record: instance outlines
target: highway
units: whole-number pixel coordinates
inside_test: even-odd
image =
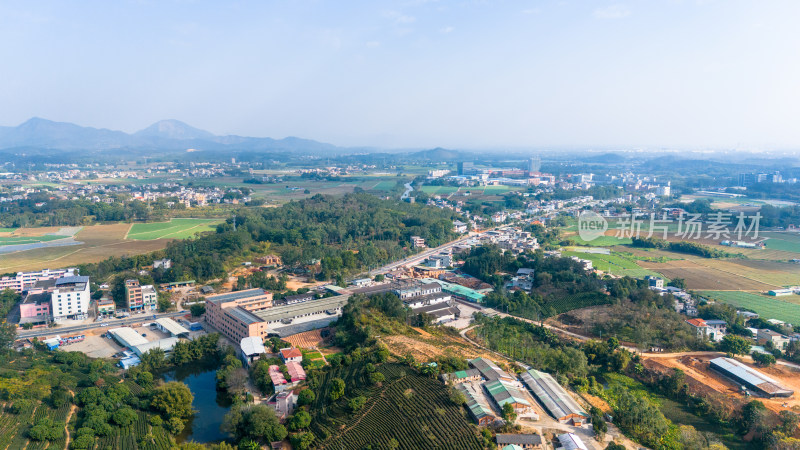
[[[64,327],[45,328],[29,330],[25,330],[18,333],[17,339],[21,339],[37,337],[61,335],[65,336],[92,329],[103,328],[110,328],[130,325],[138,323],[148,322],[154,320],[152,314],[139,314],[135,316],[122,319],[117,319],[101,321],[89,324]],[[189,311],[175,312],[156,314],[157,318],[168,317],[176,317],[186,315]]]

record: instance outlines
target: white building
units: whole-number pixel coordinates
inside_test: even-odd
[[[90,288],[89,277],[85,276],[69,276],[57,279],[55,285],[51,298],[53,319],[57,321],[61,319],[76,319],[81,320],[87,318],[90,302]]]

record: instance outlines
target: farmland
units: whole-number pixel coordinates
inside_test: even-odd
[[[476,429],[466,417],[466,411],[449,400],[445,387],[436,380],[417,374],[414,369],[393,363],[385,363],[377,368],[386,378],[382,384],[367,387],[366,374],[361,363],[329,370],[320,382],[316,400],[311,409],[315,416],[310,428],[317,437],[316,449],[360,449],[368,445],[386,447],[392,438],[401,443],[404,448],[432,448],[462,450],[483,448]],[[347,397],[363,396],[367,398],[366,403],[358,413],[351,413],[343,399],[327,405],[329,383],[335,376],[345,381]]]
[[[132,225],[126,236],[126,239],[133,240],[180,239],[184,239],[189,238],[200,232],[209,231],[213,231],[215,227],[222,220],[210,219],[175,218],[168,222],[154,223],[136,223]]]
[[[769,319],[773,318],[795,324],[800,323],[800,296],[795,295],[784,297],[771,297],[750,292],[734,291],[700,291],[701,294],[715,300],[732,305],[736,307],[743,308],[754,311],[764,318]],[[798,302],[798,303],[789,302],[789,298]]]
[[[656,276],[663,276],[655,271],[643,268],[632,259],[630,255],[622,253],[600,254],[602,253],[589,253],[577,251],[568,251],[561,253],[565,256],[574,256],[592,261],[595,269],[621,276],[629,276],[639,278],[649,275]]]

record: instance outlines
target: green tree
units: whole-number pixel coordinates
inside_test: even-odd
[[[396,438],[391,438],[388,443],[388,445],[387,445],[390,450],[395,450],[399,449],[400,445]]]
[[[16,325],[9,323],[0,324],[0,349],[6,349],[11,347],[16,339],[17,334],[16,329]]]
[[[282,440],[286,437],[288,433],[285,427],[281,425],[273,410],[264,404],[258,405],[241,405],[233,407],[225,417],[223,421],[222,429],[234,438],[239,441],[246,439],[269,442]]]
[[[313,403],[316,397],[314,391],[310,389],[305,389],[298,394],[298,405],[301,406],[309,405]]]
[[[112,420],[118,425],[123,427],[132,424],[136,420],[137,416],[136,412],[132,408],[128,407],[123,407],[115,411],[112,416]]]
[[[60,422],[54,422],[51,418],[45,417],[40,419],[29,429],[28,434],[31,440],[38,441],[53,441],[62,438],[64,435],[65,424]]]
[[[195,303],[190,306],[190,311],[192,316],[194,317],[198,317],[204,314],[206,309],[205,304],[201,303]]]
[[[190,417],[193,413],[192,408],[193,395],[188,387],[184,383],[173,381],[165,384],[155,389],[151,402],[151,407],[160,412],[169,418],[179,418],[181,419]]]
[[[340,378],[333,378],[330,383],[329,392],[329,399],[332,401],[336,401],[344,395],[345,389],[345,382]]]
[[[752,356],[754,362],[761,366],[767,366],[772,365],[776,363],[776,359],[774,355],[767,353],[754,352]]]
[[[374,372],[369,375],[369,379],[371,383],[372,384],[376,384],[381,383],[385,381],[385,376],[380,372]]]
[[[517,415],[512,404],[507,403],[502,406],[502,417],[505,422],[509,424],[513,424],[517,417]]]
[[[305,429],[310,425],[312,419],[309,413],[305,411],[302,410],[298,411],[287,420],[287,428],[291,431],[297,431]]]
[[[309,431],[305,433],[297,433],[292,435],[290,439],[291,444],[293,449],[298,450],[304,450],[309,449],[311,445],[315,439],[315,435]]]
[[[349,400],[348,405],[349,409],[353,412],[355,412],[359,411],[363,407],[366,402],[366,397],[362,396],[358,396]]]
[[[720,349],[725,352],[734,355],[745,355],[749,354],[751,346],[750,341],[741,336],[729,334],[724,336],[720,345]]]

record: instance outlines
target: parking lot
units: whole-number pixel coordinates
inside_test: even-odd
[[[125,349],[113,339],[103,337],[106,333],[108,329],[99,329],[97,330],[89,330],[95,334],[87,333],[84,341],[62,346],[62,351],[78,351],[84,353],[88,356],[95,358],[109,358]],[[170,335],[148,326],[131,327],[138,333],[142,335],[150,342],[162,339]]]

